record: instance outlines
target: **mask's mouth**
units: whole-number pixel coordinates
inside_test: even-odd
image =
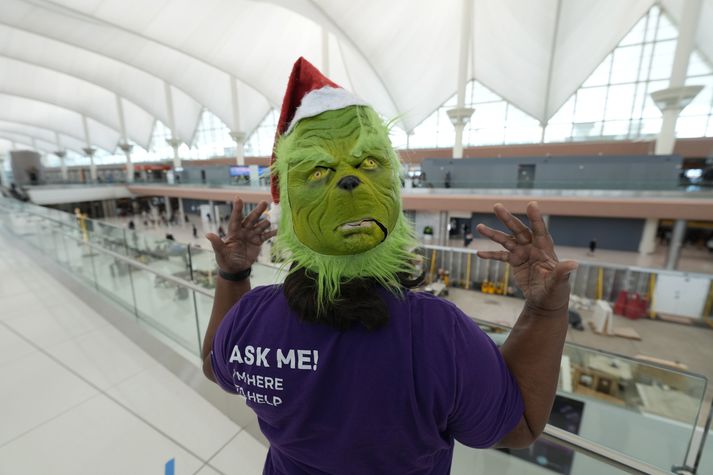
[[[372,218],[365,218],[363,219],[346,223],[341,225],[336,228],[339,230],[348,232],[351,231],[358,232],[362,230],[365,230],[373,226],[378,226],[381,230],[384,237],[381,242],[387,238],[388,232],[387,228],[381,223],[377,220]]]

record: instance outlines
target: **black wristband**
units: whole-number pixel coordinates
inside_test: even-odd
[[[239,272],[234,273],[226,272],[220,269],[218,271],[218,275],[225,280],[236,282],[241,281],[249,277],[251,273],[251,267],[246,269]]]

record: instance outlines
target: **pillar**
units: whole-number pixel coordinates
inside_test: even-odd
[[[132,183],[134,180],[134,167],[131,160],[131,151],[134,146],[126,142],[119,143],[119,147],[124,153],[126,157],[126,179],[127,183]]]
[[[171,204],[170,197],[166,196],[165,195],[164,200],[166,218],[169,222],[171,218],[171,216],[173,212]]]
[[[459,51],[458,74],[457,107],[446,112],[447,113],[455,129],[455,138],[453,150],[453,158],[459,159],[463,157],[463,130],[475,110],[465,107],[465,92],[468,76],[468,69],[470,53],[471,31],[473,12],[472,13],[473,0],[462,0],[461,27],[461,33]]]
[[[182,198],[178,197],[178,209],[179,207],[178,216],[178,220],[179,218],[181,226],[185,225],[185,217],[184,204]]]
[[[258,165],[250,165],[249,168],[249,174],[250,186],[255,187],[259,186],[260,184],[259,168]]]
[[[681,219],[677,219],[674,224],[672,232],[671,240],[668,251],[665,266],[666,270],[675,270],[677,267],[681,249],[685,235],[687,224],[686,220]]]
[[[231,131],[230,135],[236,143],[236,165],[242,166],[245,164],[244,155],[246,135],[244,132],[236,131]]]
[[[213,201],[211,200],[209,200],[209,212],[211,216],[211,218],[209,221],[209,222],[213,222],[216,218],[215,209],[215,205]]]
[[[233,120],[232,128],[230,135],[236,143],[236,164],[241,166],[244,165],[244,145],[247,137],[245,132],[241,131],[241,124],[239,110],[239,94],[237,80],[234,76],[230,76],[229,86],[231,101],[231,108]]]
[[[655,217],[646,219],[639,246],[639,254],[650,254],[655,251],[657,231],[659,221]]]
[[[691,52],[694,46],[698,25],[700,18],[702,0],[687,0],[682,3],[681,19],[679,23],[679,35],[677,41],[674,59],[668,89],[652,92],[651,97],[662,112],[662,124],[660,132],[657,138],[655,152],[657,154],[672,154],[675,144],[675,132],[677,119],[680,113],[693,99],[701,90],[703,86],[684,86]]]
[[[90,178],[92,182],[97,182],[97,174],[96,165],[93,158],[96,151],[96,149],[91,146],[91,139],[88,124],[87,117],[84,115],[82,115],[82,122],[84,131],[86,146],[82,149],[85,154],[89,157],[90,161]]]
[[[180,172],[182,168],[181,159],[178,150],[182,142],[178,137],[176,131],[175,119],[171,87],[168,82],[164,82],[165,97],[168,122],[168,126],[171,132],[171,137],[165,141],[173,148],[173,155],[174,175]]]
[[[120,127],[121,139],[118,145],[119,147],[124,153],[126,157],[126,179],[127,183],[133,182],[134,174],[133,165],[131,161],[131,155],[132,145],[129,143],[126,128],[122,98],[117,93],[116,95],[117,113]]]
[[[54,153],[60,160],[60,164],[61,178],[64,182],[68,181],[68,173],[66,161],[66,151],[61,149],[54,152]]]

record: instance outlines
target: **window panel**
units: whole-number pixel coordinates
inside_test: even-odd
[[[595,70],[590,76],[583,84],[583,87],[587,87],[604,85],[609,83],[609,78],[611,69],[613,54],[609,54],[605,59]]]
[[[615,49],[612,65],[611,80],[612,84],[633,82],[637,80],[643,46],[639,45],[624,47]]]
[[[707,116],[691,116],[689,117],[679,117],[676,124],[676,136],[679,138],[701,137],[705,135],[706,129]]]
[[[676,41],[674,40],[669,40],[656,43],[654,47],[650,71],[649,79],[659,79],[670,78],[673,64]]]
[[[574,117],[574,122],[589,122],[599,120],[603,117],[607,88],[605,87],[596,87],[594,88],[583,88],[578,91],[577,96]]]
[[[608,91],[606,110],[604,116],[605,120],[628,119],[631,117],[636,87],[634,84],[627,84],[623,85],[611,86]]]

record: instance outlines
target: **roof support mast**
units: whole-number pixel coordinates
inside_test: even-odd
[[[691,53],[693,49],[701,11],[702,0],[685,0],[682,4],[681,20],[678,26],[679,33],[668,88],[651,93],[651,97],[662,112],[662,126],[656,141],[655,154],[660,155],[672,154],[674,150],[676,123],[680,112],[692,101],[703,87],[695,85],[685,86],[685,80]],[[665,265],[666,269],[676,269],[678,262],[687,224],[685,220],[679,219],[674,222],[672,234]]]
[[[458,78],[457,101],[457,107],[447,111],[449,117],[455,129],[455,140],[453,150],[453,158],[458,159],[463,158],[463,132],[465,127],[474,111],[474,109],[465,107],[465,91],[468,78],[468,69],[470,53],[471,33],[473,18],[473,0],[462,0],[461,29],[461,34],[459,50]]]
[[[166,81],[164,81],[165,97],[166,101],[167,117],[169,121],[168,125],[172,136],[165,141],[172,147],[173,151],[174,174],[179,173],[182,168],[181,159],[178,150],[181,144],[181,141],[178,137],[176,131],[172,92],[170,84]]]
[[[244,157],[245,143],[247,135],[241,128],[239,112],[239,100],[237,80],[232,74],[229,78],[229,83],[233,120],[233,130],[231,130],[230,135],[236,143],[236,161],[237,165],[244,165],[245,163]]]
[[[86,115],[82,114],[81,116],[86,146],[82,149],[85,154],[90,160],[90,178],[91,182],[97,182],[97,172],[96,165],[94,161],[94,156],[96,149],[91,146],[91,139],[89,131],[88,123]]]
[[[126,179],[127,183],[133,182],[134,174],[133,165],[131,161],[131,151],[133,146],[128,142],[123,105],[121,97],[117,94],[116,95],[117,110],[120,128],[121,139],[118,145],[119,147],[124,153],[126,157]]]

